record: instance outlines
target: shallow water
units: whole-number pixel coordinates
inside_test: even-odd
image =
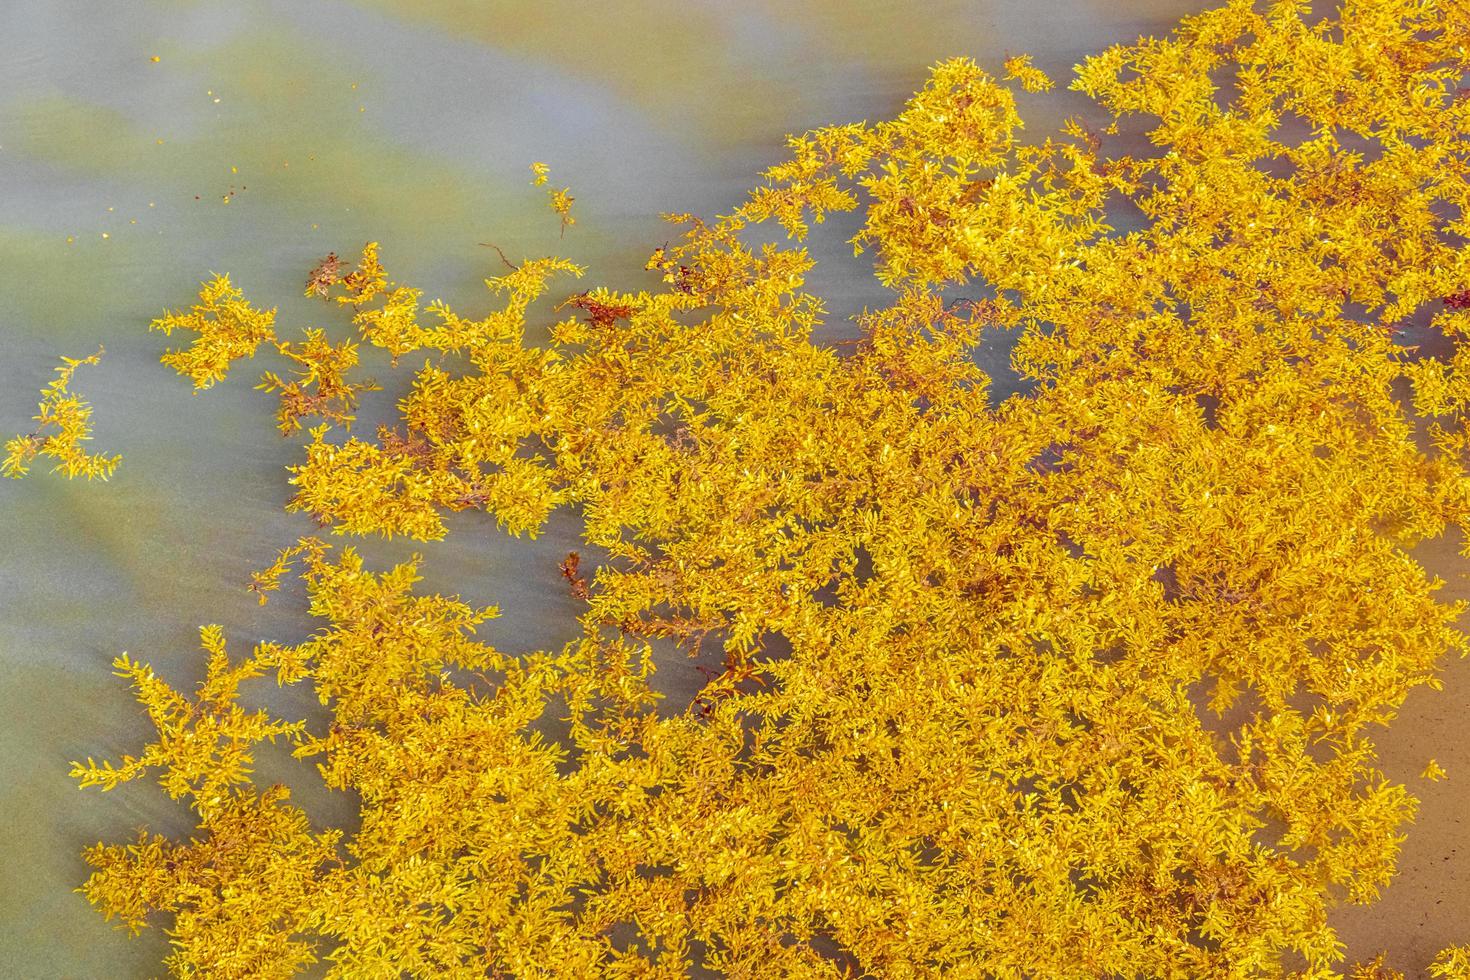
[[[87,876],[78,851],[98,839],[121,840],[142,824],[173,834],[189,829],[185,813],[149,782],[82,796],[67,775],[69,760],[136,751],[147,729],[109,661],[124,649],[179,684],[197,676],[196,627],[218,621],[237,650],[262,638],[291,640],[311,628],[289,596],[259,608],[243,584],[311,523],[282,511],[297,443],[274,435],[272,401],[251,390],[249,366],[203,397],[156,362],[167,341],[145,328],[164,307],[187,306],[210,271],[227,272],[258,305],[279,306],[279,325],[341,325],[345,316],[300,297],[305,271],[330,249],[347,257],[375,238],[391,275],[470,312],[489,302],[480,283],[499,263],[484,241],[514,257],[558,253],[590,266],[588,281],[631,288],[654,285],[642,263],[671,234],[658,213],[728,211],[759,171],[782,157],[782,136],[823,124],[890,116],[940,58],[967,54],[994,71],[1006,54],[1028,51],[1060,83],[1084,54],[1149,33],[1159,37],[1202,3],[1183,0],[978,0],[910,5],[858,0],[588,4],[570,0],[493,6],[462,0],[276,0],[258,3],[9,0],[0,10],[0,432],[23,431],[59,354],[81,356],[107,344],[102,365],[80,370],[73,387],[97,406],[96,449],[125,456],[108,485],[73,484],[44,474],[0,484],[0,678],[4,679],[0,795],[8,825],[0,856],[0,972],[13,977],[141,977],[159,974],[163,944],[156,932],[133,941],[112,930],[71,890]],[[1336,919],[1353,956],[1388,948],[1412,972],[1444,945],[1470,938],[1458,909],[1470,908],[1465,786],[1470,785],[1470,663],[1448,664],[1444,692],[1415,691],[1397,727],[1380,739],[1385,769],[1424,801],[1405,848],[1401,876],[1377,907],[1344,910]],[[576,631],[557,561],[578,542],[568,514],[536,541],[508,539],[490,521],[461,516],[445,544],[364,544],[376,564],[424,553],[426,584],[505,611],[483,634],[505,650],[556,648]],[[814,287],[829,299],[828,338],[853,335],[845,316],[884,295],[841,243],[843,222],[820,241]],[[262,779],[287,778],[314,815],[340,820],[346,805],[288,765],[283,752],[261,759]],[[1080,95],[1020,97],[1030,133],[1039,137],[1088,104]],[[563,237],[527,167],[546,160],[555,186],[571,186],[578,223]],[[1452,546],[1440,542],[1422,550],[1453,598],[1470,595]],[[287,717],[312,716],[315,706],[295,691],[271,697]],[[699,680],[688,662],[671,662],[667,684],[676,695]],[[1443,784],[1416,778],[1431,755],[1452,774]]]

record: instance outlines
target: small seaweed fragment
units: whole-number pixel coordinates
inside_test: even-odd
[[[1026,92],[1042,92],[1051,90],[1054,86],[1053,81],[1042,71],[1033,65],[1029,54],[1021,54],[1007,59],[1004,63],[1007,79],[1018,81]]]
[[[561,218],[561,233],[563,237],[567,227],[575,224],[575,220],[570,213],[571,207],[575,199],[570,193],[570,188],[553,189],[548,187],[548,196],[551,207]],[[534,175],[533,186],[541,186],[547,183],[549,176],[549,168],[545,163],[537,162],[530,165]]]
[[[334,252],[330,252],[310,271],[305,289],[305,296],[310,297],[315,296],[327,298],[331,287],[342,281],[342,262]]]
[[[236,359],[252,357],[261,343],[274,340],[275,310],[258,310],[251,305],[225,275],[218,275],[201,285],[198,303],[187,312],[166,311],[165,315],[152,321],[149,327],[170,336],[175,329],[193,330],[199,335],[188,349],[168,351],[160,358],[161,362],[192,380],[196,391],[208,388],[226,378],[231,363]]]
[[[578,599],[588,600],[590,596],[586,578],[579,574],[580,556],[578,552],[572,551],[559,565],[559,569],[562,575],[569,583],[571,594]]]
[[[279,352],[300,365],[290,380],[268,371],[256,387],[260,390],[280,393],[280,404],[277,415],[281,435],[289,435],[301,429],[301,418],[315,416],[350,428],[360,392],[380,390],[373,381],[349,382],[346,378],[347,371],[358,363],[357,345],[347,341],[333,346],[321,329],[307,329],[304,341],[297,344],[282,341],[276,345]],[[307,390],[314,383],[315,390]]]
[[[5,443],[6,457],[0,465],[4,477],[24,478],[35,458],[43,455],[52,457],[57,461],[51,472],[63,472],[68,479],[78,476],[107,480],[122,457],[86,453],[79,444],[91,439],[92,405],[67,390],[75,368],[84,365],[97,365],[105,349],[100,345],[96,354],[80,359],[62,357],[63,366],[56,368],[57,377],[43,389],[37,415],[32,418],[39,424],[31,433],[16,436]]]

